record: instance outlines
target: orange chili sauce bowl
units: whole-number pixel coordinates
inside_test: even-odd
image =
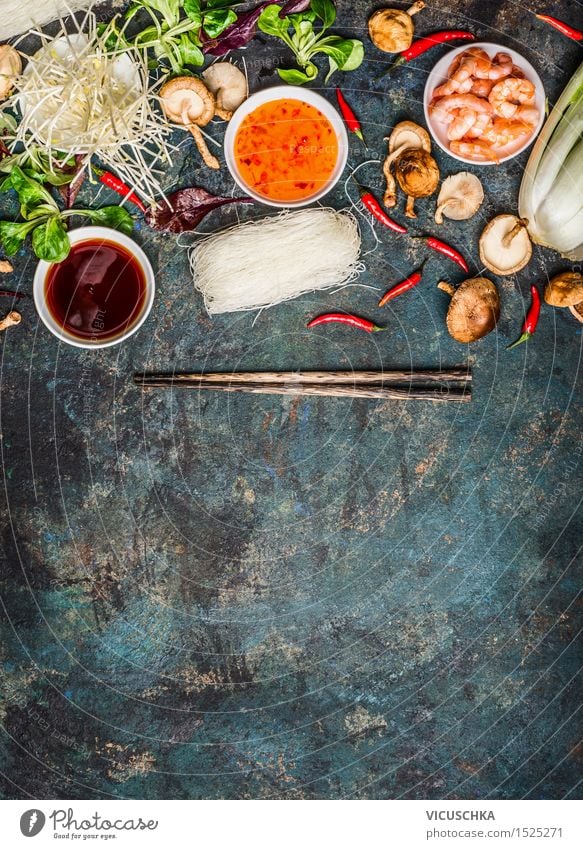
[[[272,87],[253,94],[238,108],[228,124],[224,145],[227,166],[234,180],[245,193],[260,203],[279,208],[302,207],[320,199],[330,191],[340,179],[348,158],[348,137],[343,121],[334,107],[321,95],[297,86],[286,85]]]

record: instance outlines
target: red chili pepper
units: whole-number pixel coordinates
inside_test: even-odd
[[[522,328],[522,334],[517,340],[506,348],[509,349],[514,347],[529,339],[535,332],[539,319],[541,307],[541,300],[539,292],[535,285],[531,285],[531,304],[525,318]]]
[[[336,91],[337,101],[343,117],[348,128],[354,134],[366,145],[360,123],[352,109],[346,100],[341,90],[337,86]]]
[[[380,75],[382,76],[391,72],[400,65],[415,59],[433,47],[456,40],[468,41],[472,41],[476,38],[474,34],[468,31],[462,30],[447,30],[445,31],[440,31],[413,41],[409,48],[401,52],[399,57]]]
[[[447,257],[457,264],[467,273],[470,271],[466,261],[459,251],[446,243],[432,236],[423,236],[419,237],[415,236],[411,238],[423,238],[426,242],[428,247]]]
[[[379,301],[378,306],[382,307],[391,300],[403,293],[408,291],[416,286],[421,281],[423,270],[426,260],[422,264],[419,269],[414,272],[403,280],[387,291]]]
[[[307,326],[310,329],[317,326],[330,323],[339,323],[349,325],[363,330],[370,333],[384,330],[387,328],[380,327],[368,320],[354,315],[343,313],[328,313],[319,316],[311,320]]]
[[[116,175],[93,166],[93,170],[102,183],[138,207],[142,212],[146,213],[146,207],[138,195],[119,178]]]
[[[387,215],[382,208],[379,202],[370,191],[359,184],[353,176],[353,180],[357,185],[362,203],[378,221],[388,228],[398,233],[402,234],[407,232],[407,228],[397,222]]]
[[[12,290],[4,289],[0,289],[0,297],[4,296],[9,297],[13,297],[19,299],[31,297],[26,293]]]
[[[583,40],[583,32],[554,17],[546,15],[536,14],[537,18],[547,23],[564,35],[574,40],[579,41]]]

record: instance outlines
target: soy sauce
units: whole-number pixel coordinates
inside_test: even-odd
[[[146,296],[146,279],[141,266],[129,251],[114,243],[102,240],[88,240],[73,245],[67,259],[50,267],[45,284],[45,294],[47,306],[53,318],[68,332],[79,339],[99,341],[118,336],[127,330],[140,315]]]

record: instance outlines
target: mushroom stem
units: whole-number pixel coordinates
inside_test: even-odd
[[[383,164],[383,171],[387,184],[383,200],[386,207],[391,208],[395,206],[397,201],[396,194],[396,182],[391,170],[393,164],[400,156],[410,146],[405,142],[386,157]]]
[[[519,233],[524,228],[528,227],[528,220],[521,217],[514,226],[502,239],[502,243],[503,247],[508,248],[513,240]]]
[[[445,292],[452,298],[456,290],[454,286],[450,283],[446,281],[439,281],[436,287]]]
[[[0,331],[3,331],[12,326],[18,325],[21,321],[21,316],[19,312],[15,311],[12,311],[7,314],[7,316],[0,321]]]
[[[220,164],[216,157],[210,153],[205,140],[199,127],[192,124],[187,126],[187,128],[194,138],[199,151],[205,164],[209,167],[216,170],[220,168]]]
[[[414,209],[415,197],[407,194],[407,198],[405,212],[406,217],[413,218],[417,218],[417,214],[416,214]]]
[[[434,219],[437,224],[443,224],[443,210],[447,207],[451,200],[452,199],[448,199],[436,207]]]
[[[425,7],[426,3],[421,0],[417,0],[405,12],[411,17],[420,11]]]
[[[215,110],[215,115],[222,119],[226,121],[230,121],[233,115],[234,114],[232,110],[227,110],[221,107],[217,106]]]

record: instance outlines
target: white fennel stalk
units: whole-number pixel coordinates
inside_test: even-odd
[[[571,259],[583,259],[583,146],[581,140],[583,136],[583,63],[570,80],[553,109],[536,142],[526,167],[519,194],[519,215],[529,221],[528,229],[533,241],[555,249]]]

